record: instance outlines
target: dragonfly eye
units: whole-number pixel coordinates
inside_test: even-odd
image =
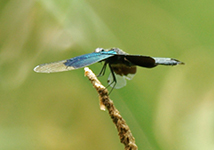
[[[96,48],[95,51],[97,53],[105,51],[103,48]]]

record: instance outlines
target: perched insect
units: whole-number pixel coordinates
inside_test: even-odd
[[[179,64],[185,64],[175,59],[170,58],[154,57],[138,55],[131,55],[125,52],[118,48],[105,49],[101,48],[97,48],[94,52],[87,54],[86,54],[69,59],[50,63],[42,64],[35,67],[34,70],[36,72],[45,73],[49,73],[67,71],[81,68],[87,66],[88,66],[97,62],[104,62],[104,64],[98,76],[101,76],[105,74],[107,63],[109,67],[111,72],[108,78],[108,84],[112,87],[117,89],[121,88],[126,85],[126,79],[131,80],[134,76],[137,70],[136,66],[144,67],[148,68],[152,68],[158,65],[164,65],[171,66]]]

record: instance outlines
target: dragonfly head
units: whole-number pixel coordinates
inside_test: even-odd
[[[101,52],[105,51],[104,48],[96,48],[94,52],[98,53]]]

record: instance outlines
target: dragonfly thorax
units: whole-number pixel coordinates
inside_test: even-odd
[[[117,55],[108,58],[104,60],[105,62],[111,65],[116,64],[122,64],[128,67],[135,66],[135,64],[134,64],[128,60],[127,61],[126,57],[123,56],[125,55],[121,55],[115,54]]]

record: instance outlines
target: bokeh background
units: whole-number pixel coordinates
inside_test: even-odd
[[[130,127],[140,150],[214,150],[214,144],[214,24],[214,0],[181,0],[177,1],[155,0],[142,0],[132,1],[110,0],[106,1],[92,0],[1,0],[0,4],[0,150],[92,150],[114,150],[125,149],[119,140],[116,129],[107,113],[99,109],[98,95],[84,74],[83,69],[60,73],[48,74],[37,74],[32,69],[39,64],[66,59],[83,54],[93,52],[96,47],[108,48],[113,47],[118,47],[129,53],[147,55],[157,57],[170,57],[184,61],[187,65],[171,67],[159,66],[153,69],[139,68],[133,80],[129,81],[126,87],[112,92],[110,97]],[[89,66],[97,75],[102,66],[100,63]],[[105,76],[99,79],[106,85],[108,71]]]

